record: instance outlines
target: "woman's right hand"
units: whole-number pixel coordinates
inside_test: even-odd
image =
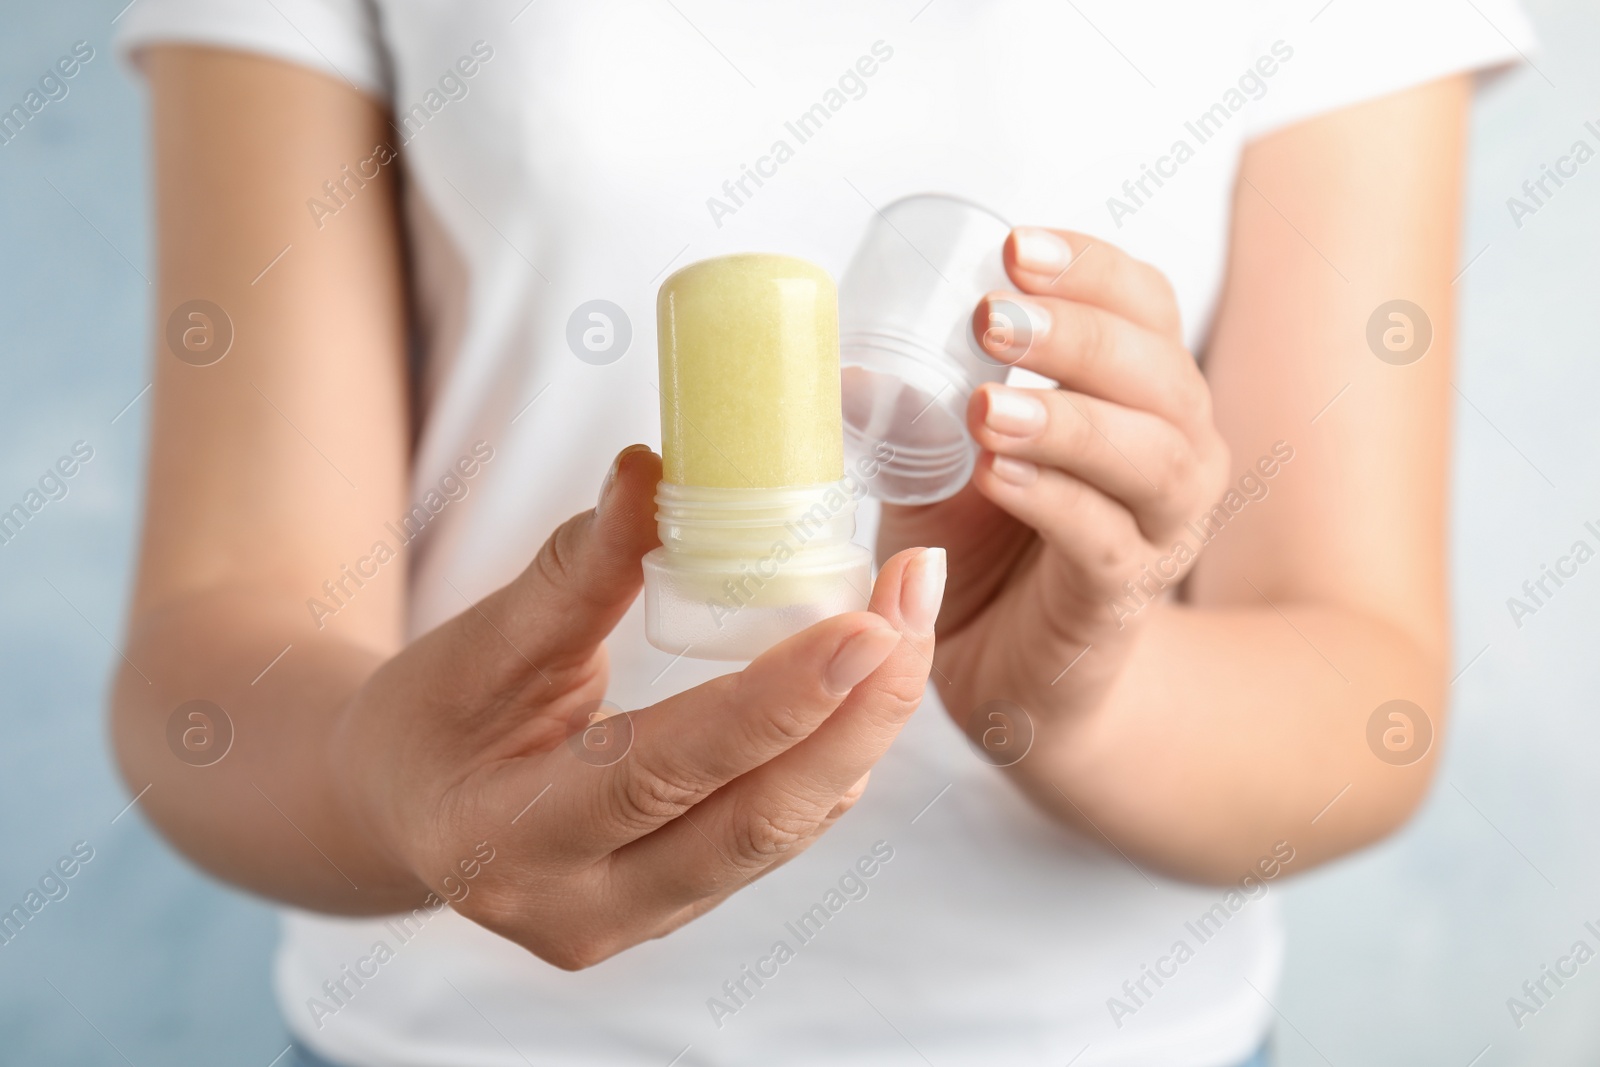
[[[604,694],[607,676],[604,640],[640,592],[642,555],[657,544],[652,493],[660,475],[660,459],[636,446],[617,457],[596,509],[565,522],[516,581],[414,642],[382,666],[340,711],[330,750],[333,776],[402,881],[421,899],[427,886],[453,902],[455,910],[560,967],[576,970],[675,929],[807,847],[862,794],[868,774],[922,699],[944,581],[943,550],[909,549],[888,560],[877,579],[869,611],[832,617],[777,645],[742,670],[589,729],[621,754],[598,757],[573,734]]]

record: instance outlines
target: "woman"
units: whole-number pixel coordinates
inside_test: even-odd
[[[608,1063],[1237,1065],[1262,1054],[1282,957],[1273,882],[1370,843],[1402,823],[1424,792],[1444,719],[1448,650],[1444,547],[1452,302],[1467,72],[1513,59],[1528,30],[1514,8],[1338,0],[1268,17],[1253,4],[850,3],[780,13],[730,2],[582,4],[485,0],[142,0],[122,17],[122,39],[151,84],[161,282],[147,522],[113,729],[125,776],[164,835],[207,871],[286,905],[276,990],[303,1059],[357,1065]],[[945,504],[884,513],[872,610],[826,621],[734,673],[650,650],[634,603],[653,525],[654,453],[623,447],[658,432],[650,326],[655,287],[675,265],[729,251],[782,251],[840,270],[877,206],[926,187],[960,194],[1018,220],[1004,257],[1035,337],[1020,365],[1059,383],[1047,391],[985,386],[968,411],[983,456],[970,486]],[[598,750],[563,740],[604,701],[626,710]],[[179,740],[186,725],[232,742],[199,759]],[[974,336],[996,344],[987,300],[974,311]]]

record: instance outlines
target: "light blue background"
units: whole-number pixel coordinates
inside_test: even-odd
[[[1458,658],[1454,721],[1439,782],[1419,819],[1391,842],[1285,886],[1292,943],[1276,1041],[1282,1064],[1501,1066],[1600,1062],[1600,962],[1591,963],[1519,1031],[1504,1003],[1600,918],[1600,859],[1597,855],[1600,659],[1594,652],[1600,564],[1592,564],[1518,630],[1504,602],[1600,517],[1599,424],[1600,161],[1591,162],[1518,230],[1504,201],[1581,136],[1585,119],[1600,125],[1600,11],[1578,0],[1530,2],[1545,46],[1537,65],[1502,78],[1483,94],[1476,110],[1464,259],[1478,256],[1462,278],[1454,561]],[[0,37],[0,105],[9,106],[76,40],[88,39],[98,55],[0,156],[0,504],[7,508],[80,438],[94,447],[94,459],[0,556],[0,905],[10,906],[77,840],[90,842],[96,856],[0,956],[0,1062],[7,1064],[232,1064],[265,1067],[287,1044],[267,988],[273,917],[260,903],[206,881],[175,857],[134,810],[112,821],[130,800],[106,756],[101,713],[127,593],[148,395],[126,407],[144,388],[149,290],[142,100],[109,54],[111,23],[124,0],[8,4]]]

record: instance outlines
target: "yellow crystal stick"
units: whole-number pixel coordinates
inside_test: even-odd
[[[870,581],[870,553],[849,542],[863,482],[844,480],[836,292],[830,275],[811,263],[787,256],[743,254],[702,261],[674,273],[662,286],[657,300],[664,472],[657,498],[662,546],[645,560],[647,634],[657,648],[701,659],[748,659],[787,636],[832,614],[865,607]]]
[[[836,482],[843,474],[837,304],[834,282],[823,269],[794,257],[746,254],[701,261],[675,273],[661,286],[657,302],[661,387],[664,478],[673,484],[728,488],[773,488]]]

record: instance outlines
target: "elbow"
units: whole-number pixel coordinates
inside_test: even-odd
[[[107,738],[115,766],[126,787],[136,794],[150,784],[153,770],[149,738],[156,728],[150,720],[150,691],[154,686],[125,661],[114,674],[106,702],[106,722]]]

